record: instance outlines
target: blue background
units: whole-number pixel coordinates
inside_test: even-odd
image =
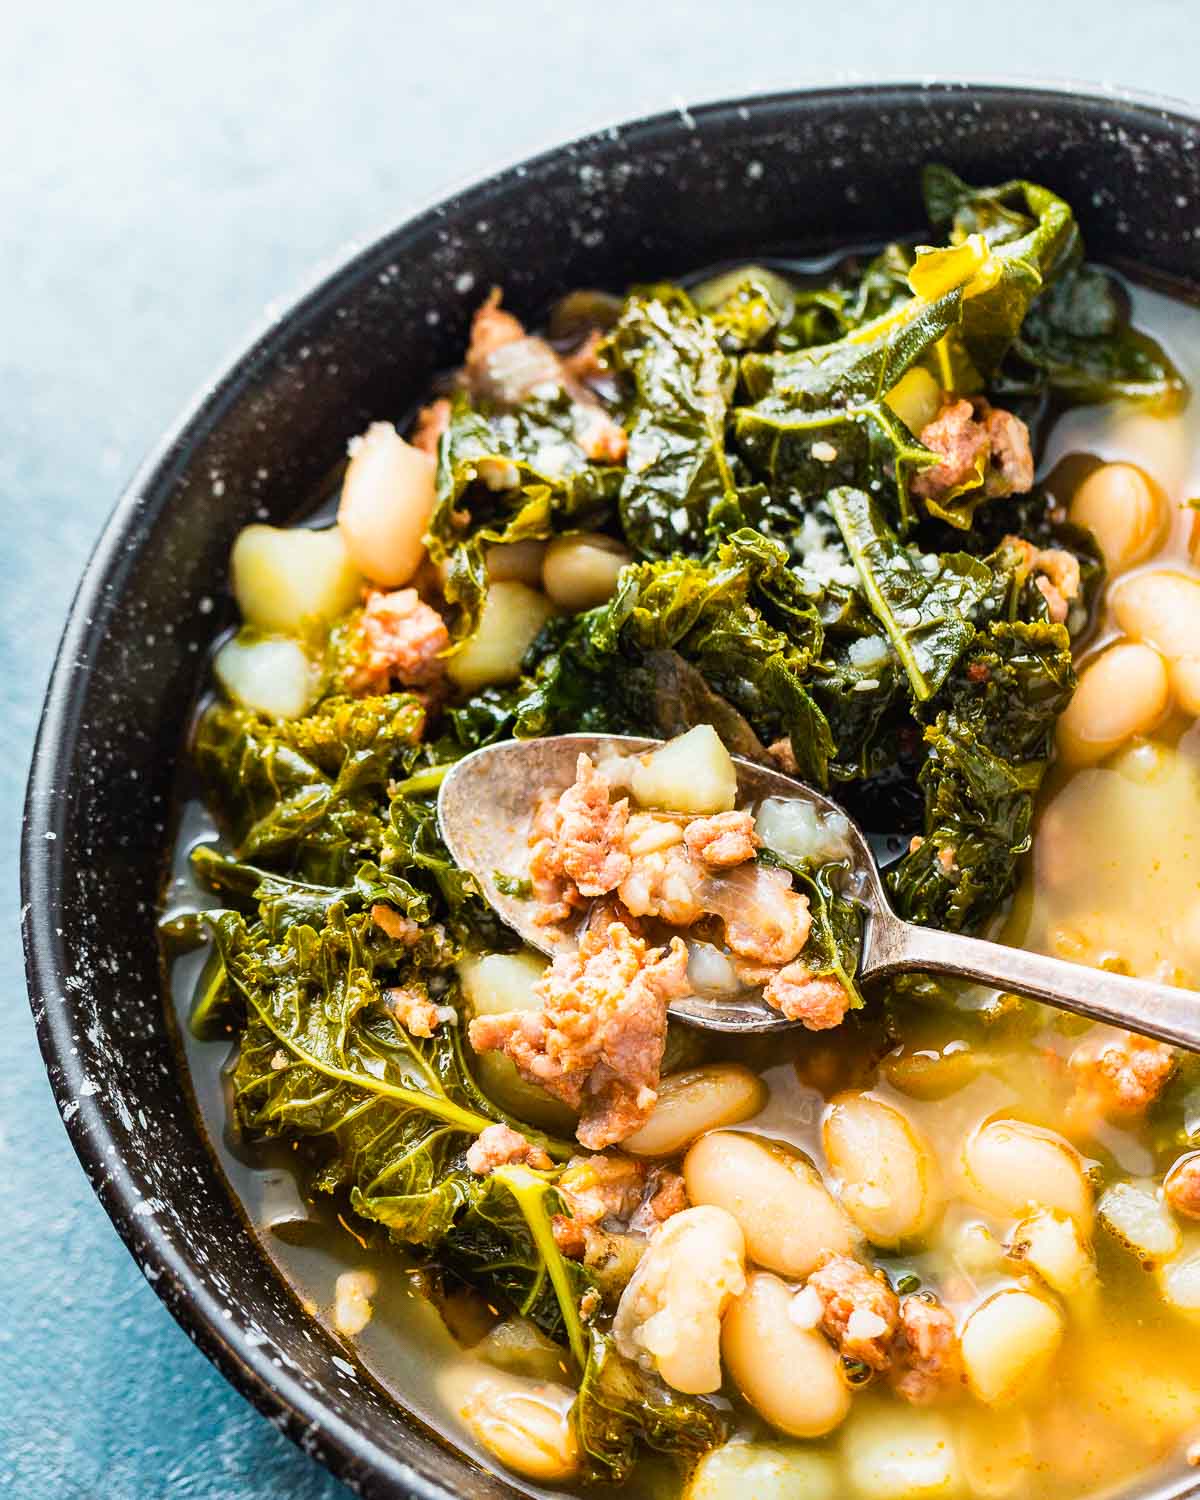
[[[233,1393],[173,1323],[118,1241],[71,1153],[41,1069],[25,998],[16,916],[20,803],[40,698],[75,580],[116,494],[157,434],[273,301],[286,300],[312,270],[449,187],[555,142],[632,115],[757,90],[885,76],[1069,78],[1200,99],[1195,73],[1200,14],[1187,0],[1014,0],[983,7],[878,1],[751,0],[738,6],[675,0],[489,4],[256,3],[252,0],[30,3],[6,12],[0,80],[0,722],[0,1050],[0,1491],[9,1497],[202,1500],[331,1499],[346,1493]]]

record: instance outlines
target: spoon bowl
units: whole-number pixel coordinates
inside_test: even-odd
[[[738,806],[756,808],[768,797],[807,802],[828,818],[835,818],[846,853],[846,892],[864,909],[863,936],[858,972],[859,981],[905,972],[926,971],[991,984],[1071,1012],[1193,1050],[1200,1050],[1200,995],[1189,990],[1091,968],[972,937],[906,923],[891,909],[870,840],[837,803],[804,783],[770,767],[734,755],[738,779]],[[450,769],[441,784],[437,809],[442,836],[455,862],[472,873],[493,909],[526,943],[552,958],[574,951],[576,934],[538,925],[535,905],[513,887],[528,878],[529,836],[538,791],[564,789],[574,782],[579,754],[586,753],[594,762],[656,750],[665,741],[645,737],[576,733],[489,745],[467,755]],[[752,993],[728,999],[693,996],[671,1002],[671,1015],[706,1030],[749,1033],[796,1027],[803,1022],[786,1018]]]

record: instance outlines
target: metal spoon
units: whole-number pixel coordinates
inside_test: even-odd
[[[1200,993],[1112,973],[975,938],[904,922],[890,907],[867,838],[837,804],[801,782],[756,763],[736,757],[741,805],[755,805],[769,796],[803,800],[843,821],[849,853],[847,881],[866,912],[858,978],[865,980],[910,971],[948,974],[1022,994],[1096,1021],[1109,1023],[1174,1044],[1200,1051]],[[491,745],[470,754],[454,766],[441,785],[438,809],[442,835],[455,861],[474,875],[495,910],[528,944],[551,956],[574,949],[575,937],[535,925],[530,901],[499,889],[496,876],[518,878],[526,872],[533,800],[540,788],[564,788],[574,781],[577,756],[584,751],[597,761],[614,754],[636,754],[658,747],[660,740],[627,736],[571,734]],[[796,1025],[756,998],[730,1000],[690,998],[671,1003],[671,1014],[697,1027],[719,1031],[762,1032]]]

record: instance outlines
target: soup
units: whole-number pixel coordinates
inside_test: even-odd
[[[926,182],[941,250],[742,268],[616,297],[572,293],[534,339],[492,297],[478,314],[465,364],[402,436],[378,423],[353,444],[335,525],[243,532],[231,568],[245,626],[215,652],[216,692],[201,706],[164,927],[196,1101],[250,1224],[305,1306],[345,1344],[344,1379],[374,1379],[474,1457],[530,1493],[621,1490],[671,1500],[1094,1496],[1200,1457],[1200,1077],[1191,1058],[984,988],[911,976],[861,991],[855,971],[860,916],[828,830],[739,800],[730,750],[827,786],[894,856],[889,887],[905,915],[1133,974],[1200,987],[1200,576],[1189,496],[1198,478],[1190,408],[1200,327],[1191,307],[1082,263],[1067,205],[1028,183],[976,191],[935,169]],[[439,841],[434,804],[441,777],[463,752],[497,738],[582,729],[650,734],[671,742],[650,762],[580,766],[574,787],[531,788],[527,862],[503,876],[554,928],[584,924],[577,950],[549,967],[496,922]],[[714,1039],[668,1020],[671,996],[755,995],[798,1023],[767,1038]]]

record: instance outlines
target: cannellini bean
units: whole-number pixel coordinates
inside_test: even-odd
[[[577,1393],[568,1386],[552,1382],[536,1382],[485,1368],[459,1365],[441,1377],[442,1396],[459,1415],[474,1438],[506,1468],[523,1477],[544,1483],[563,1483],[575,1477],[580,1467],[580,1454],[570,1411]]]
[[[713,728],[706,724],[697,726],[651,753],[637,758],[630,777],[630,786],[634,799],[644,807],[656,807],[680,813],[706,815],[733,810],[737,795],[737,772],[728,751]]]
[[[544,595],[514,579],[490,583],[488,587],[477,632],[461,650],[448,659],[447,674],[462,691],[472,692],[484,687],[515,681],[520,675],[522,658],[545,623],[555,612],[553,605]]]
[[[884,397],[885,402],[914,434],[919,435],[923,428],[935,419],[940,408],[942,396],[940,385],[930,372],[918,366],[912,366]]]
[[[546,542],[534,540],[525,540],[517,542],[493,545],[487,549],[486,563],[489,580],[493,582],[515,580],[536,588],[540,586],[543,560],[546,550]]]
[[[589,609],[607,601],[615,591],[620,572],[632,559],[631,551],[618,541],[600,533],[582,533],[553,539],[546,549],[542,570],[542,585],[547,595],[559,606],[573,613]]]
[[[231,552],[232,589],[245,622],[265,632],[297,634],[308,621],[331,621],[352,608],[359,599],[362,579],[345,546],[337,527],[321,530],[278,528],[255,524],[241,530]]]
[[[465,999],[473,1014],[496,1014],[514,1010],[540,1008],[540,1003],[532,988],[546,966],[545,960],[527,951],[511,955],[495,954],[463,959],[456,967]],[[500,1051],[478,1054],[473,1060],[473,1070],[485,1092],[513,1116],[549,1131],[573,1136],[578,1116],[563,1103],[520,1075],[510,1058]]]
[[[944,1201],[934,1153],[912,1123],[897,1109],[865,1094],[848,1093],[836,1097],[827,1113],[823,1132],[824,1146],[832,1171],[840,1180],[839,1196],[843,1207],[866,1237],[875,1244],[890,1246],[919,1237],[930,1227]]]
[[[1001,1217],[1019,1218],[1038,1208],[1056,1210],[1074,1219],[1086,1233],[1092,1220],[1092,1194],[1079,1153],[1064,1137],[1040,1127],[1009,1119],[993,1119],[967,1137],[963,1153],[963,1166],[969,1193],[984,1209]]]
[[[722,1318],[731,1301],[745,1289],[743,1233],[734,1218],[719,1207],[700,1205],[675,1214],[656,1230],[619,1303],[612,1329],[617,1348],[626,1357],[653,1368],[672,1388],[688,1394],[712,1393],[721,1385],[720,1339]]]
[[[1200,655],[1190,657],[1172,660],[1168,668],[1171,687],[1179,707],[1186,713],[1193,716],[1200,716]]]
[[[1156,650],[1136,642],[1123,642],[1110,647],[1083,668],[1075,693],[1058,723],[1057,740],[1064,761],[1070,766],[1083,766],[1099,761],[1130,739],[1153,730],[1169,708],[1170,690],[1166,665]]]
[[[800,1447],[758,1442],[731,1442],[706,1454],[693,1470],[683,1500],[838,1500],[838,1472],[830,1456]]]
[[[735,1063],[706,1065],[664,1077],[659,1085],[657,1102],[647,1122],[622,1142],[623,1149],[637,1157],[673,1156],[706,1131],[739,1123],[758,1112],[766,1100],[767,1090],[761,1079],[747,1068]]]
[[[1121,629],[1133,639],[1153,647],[1171,660],[1200,656],[1200,581],[1183,573],[1163,569],[1138,574],[1111,590],[1110,603]]]
[[[729,1309],[722,1332],[721,1349],[731,1380],[766,1422],[791,1436],[809,1438],[821,1436],[837,1427],[849,1412],[851,1394],[840,1374],[840,1360],[829,1342],[816,1330],[799,1327],[788,1315],[794,1291],[778,1278],[764,1271],[751,1274],[744,1292]]]
[[[1183,1242],[1180,1228],[1164,1203],[1157,1183],[1151,1180],[1116,1182],[1103,1193],[1097,1206],[1097,1219],[1108,1232],[1148,1267],[1165,1262],[1177,1255]]]
[[[237,702],[275,719],[285,720],[302,716],[311,704],[319,685],[320,675],[299,642],[279,637],[248,637],[240,634],[225,643],[217,653],[213,664],[214,672],[223,689]]]
[[[961,1344],[964,1369],[970,1391],[988,1406],[1002,1406],[1029,1392],[1057,1352],[1064,1330],[1063,1316],[1049,1301],[1019,1289],[1007,1289],[994,1294],[972,1312],[962,1331]]]
[[[1008,1247],[1009,1255],[1021,1266],[1033,1270],[1050,1289],[1069,1299],[1081,1299],[1091,1294],[1097,1287],[1097,1272],[1093,1254],[1076,1221],[1067,1215],[1051,1210],[1042,1209],[1017,1224],[1010,1237]]]
[[[1110,573],[1116,573],[1143,559],[1153,551],[1165,532],[1167,521],[1167,506],[1162,492],[1143,470],[1129,463],[1108,463],[1093,470],[1076,491],[1070,505],[1070,520],[1094,533]]]
[[[848,1484],[848,1493],[856,1500],[943,1500],[956,1500],[962,1492],[962,1478],[951,1426],[939,1411],[895,1407],[876,1400],[863,1400],[839,1437]]]
[[[810,1160],[784,1146],[739,1132],[716,1131],[702,1137],[689,1150],[682,1169],[690,1202],[717,1205],[731,1214],[741,1226],[750,1260],[789,1277],[805,1277],[814,1269],[823,1252],[850,1253],[855,1247],[855,1234],[848,1219],[828,1191]]]
[[[431,456],[407,443],[389,422],[375,422],[352,446],[352,455],[344,477],[338,513],[338,525],[349,554],[360,571],[374,581],[390,588],[409,583],[425,555],[424,535],[435,503],[435,461]]]

